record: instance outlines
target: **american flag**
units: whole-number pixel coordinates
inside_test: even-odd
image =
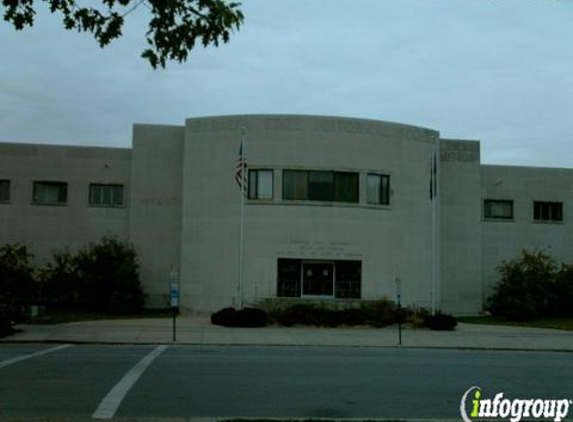
[[[246,156],[244,153],[243,144],[242,140],[241,143],[235,169],[235,180],[241,190],[245,193],[247,185],[247,163]]]

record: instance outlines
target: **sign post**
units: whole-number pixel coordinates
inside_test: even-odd
[[[176,342],[176,317],[179,305],[179,277],[177,272],[172,270],[170,274],[170,303],[172,311],[173,331],[173,342]]]
[[[398,308],[398,344],[400,345],[402,344],[401,323],[402,316],[401,313],[401,279],[398,277],[395,278],[396,290],[396,300]]]

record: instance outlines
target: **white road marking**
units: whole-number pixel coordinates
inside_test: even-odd
[[[24,360],[44,355],[53,352],[66,348],[71,347],[71,345],[67,344],[66,345],[62,345],[54,347],[44,350],[30,354],[17,357],[5,360],[0,362],[0,369],[5,367]]]
[[[93,414],[91,418],[98,419],[112,419],[124,398],[143,373],[152,362],[156,358],[168,348],[167,344],[157,347],[147,355],[128,372],[124,376],[107,394]]]

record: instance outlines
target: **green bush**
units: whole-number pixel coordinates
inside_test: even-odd
[[[25,318],[26,310],[33,303],[37,300],[37,285],[34,276],[34,271],[30,263],[32,256],[25,245],[15,244],[7,244],[0,247],[0,305],[2,305],[2,313],[10,321],[20,322]]]
[[[254,308],[246,308],[239,310],[238,311],[231,307],[227,308],[224,308],[216,312],[211,315],[211,324],[229,327],[239,327],[248,328],[263,327],[267,325],[267,315],[265,311]]]
[[[440,331],[449,330],[453,330],[457,325],[457,319],[450,314],[440,312],[442,311],[438,311],[432,315],[429,314],[424,317],[424,322],[425,326],[433,330],[442,330]]]
[[[8,310],[8,308],[0,305],[0,338],[12,334],[13,330],[13,325],[12,321],[11,314]]]
[[[494,292],[488,299],[486,309],[490,311],[493,316],[515,321],[524,321],[539,317],[572,316],[573,312],[571,305],[573,298],[573,266],[564,264],[560,266],[548,254],[538,251],[532,253],[524,251],[519,259],[502,262],[498,269],[500,276],[500,280],[494,287]]]
[[[397,322],[397,317],[396,306],[393,302],[386,300],[379,300],[377,301],[365,302],[361,303],[359,307],[343,308],[333,308],[326,305],[303,303],[293,305],[283,309],[275,309],[269,312],[269,318],[278,324],[283,326],[306,325],[329,327],[365,325],[380,327],[386,326]]]
[[[42,297],[45,303],[65,309],[97,311],[117,313],[134,313],[140,311],[143,307],[145,298],[139,278],[139,272],[136,252],[132,244],[107,237],[97,244],[91,244],[87,247],[80,250],[75,254],[66,251],[53,254],[53,262],[49,263],[41,272]]]

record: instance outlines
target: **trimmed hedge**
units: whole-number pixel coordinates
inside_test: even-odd
[[[424,322],[425,326],[433,330],[438,330],[445,331],[454,330],[457,325],[457,319],[450,314],[449,314],[438,311],[433,315],[426,315],[424,318]]]
[[[263,327],[267,325],[267,313],[261,310],[254,308],[246,308],[239,310],[238,311],[231,307],[219,310],[211,315],[211,320],[212,324],[228,327],[235,327],[250,328]]]

